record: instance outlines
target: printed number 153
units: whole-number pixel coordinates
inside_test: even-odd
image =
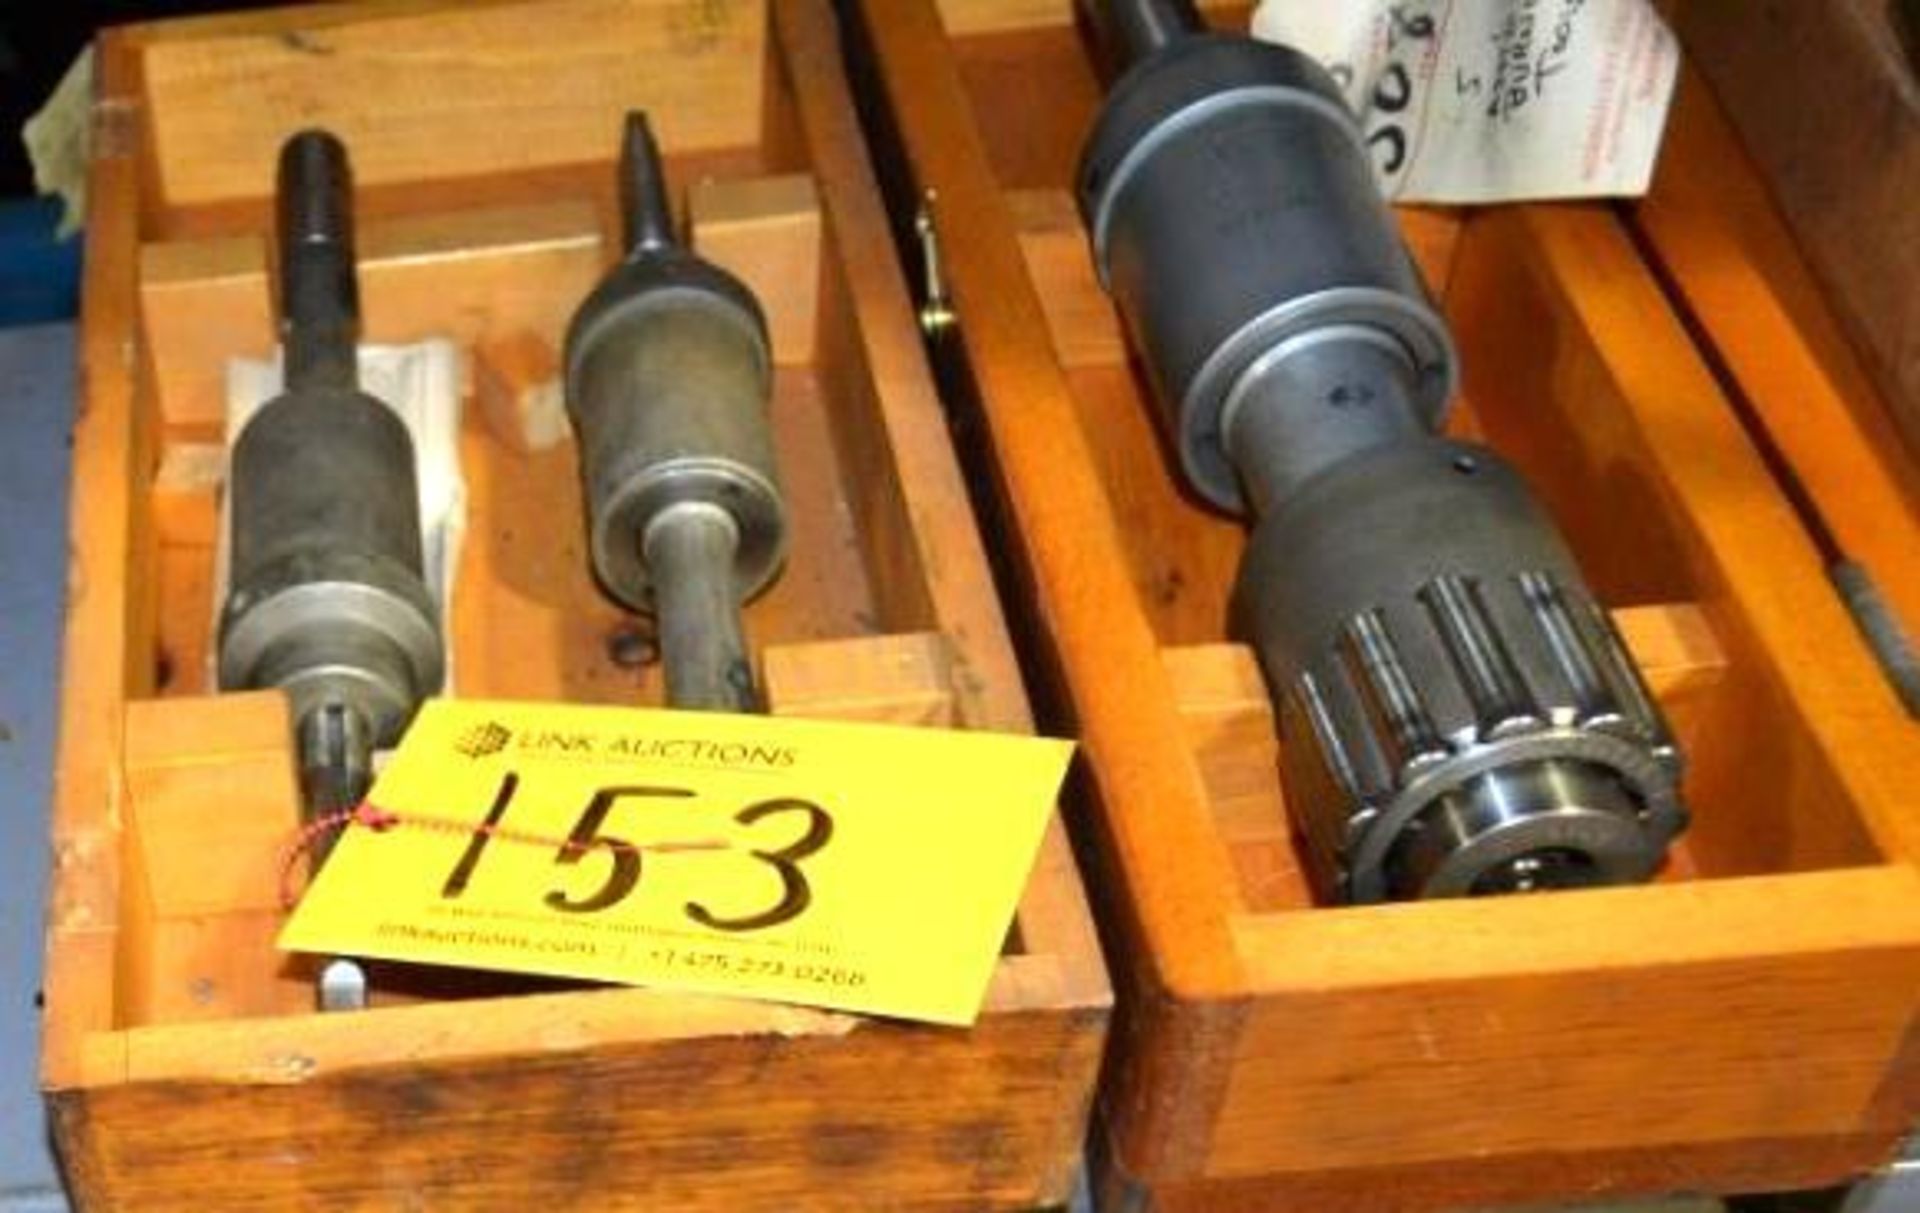
[[[773,870],[780,880],[779,899],[766,909],[725,917],[700,902],[688,901],[682,909],[687,919],[719,931],[739,932],[763,929],[787,922],[803,914],[812,902],[812,890],[800,864],[829,845],[834,828],[831,816],[823,807],[800,798],[780,797],[755,802],[733,815],[735,823],[751,827],[776,818],[804,817],[806,827],[797,839],[775,850],[753,849],[747,853]],[[611,864],[600,887],[577,899],[560,887],[546,892],[543,902],[552,909],[568,913],[596,913],[618,906],[638,888],[643,873],[642,850],[626,840],[603,832],[602,826],[613,808],[622,801],[657,799],[684,800],[696,795],[692,789],[650,785],[615,785],[596,789],[551,861],[558,866],[577,866],[594,852],[605,851]],[[518,772],[505,773],[487,814],[442,884],[440,896],[451,901],[463,896],[487,848],[493,840],[521,785]]]

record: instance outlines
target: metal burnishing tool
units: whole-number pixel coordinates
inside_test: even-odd
[[[1212,505],[1256,519],[1231,605],[1230,632],[1255,647],[1276,700],[1290,806],[1326,895],[1358,902],[1610,884],[1648,879],[1686,821],[1677,786],[1682,760],[1661,714],[1550,518],[1497,453],[1436,436],[1457,377],[1456,354],[1376,185],[1360,130],[1328,73],[1292,48],[1206,32],[1186,0],[1107,0],[1096,17],[1124,65],[1086,143],[1076,183],[1097,266],[1152,377],[1161,416],[1191,486]]]
[[[656,611],[670,706],[741,712],[760,709],[741,619],[741,606],[772,581],[784,554],[787,519],[775,472],[769,416],[772,368],[770,340],[759,304],[744,283],[687,249],[675,236],[660,154],[643,113],[626,118],[620,168],[625,256],[580,306],[569,328],[564,359],[567,403],[579,440],[594,571],[608,593],[632,609]]]
[[[289,697],[296,729],[304,812],[311,818],[358,805],[371,784],[373,751],[396,743],[421,702],[443,683],[444,655],[436,605],[423,578],[422,537],[414,449],[407,427],[388,405],[359,389],[356,347],[360,321],[353,243],[351,179],[346,151],[338,139],[322,130],[290,137],[281,150],[277,178],[278,290],[285,389],[247,421],[232,451],[229,485],[229,589],[220,620],[218,678],[222,690],[280,687]],[[353,961],[334,960],[322,972],[320,997],[327,1009],[365,1005],[365,977]]]

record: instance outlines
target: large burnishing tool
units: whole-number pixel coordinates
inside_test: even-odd
[[[354,806],[368,790],[373,750],[395,743],[421,701],[442,685],[443,653],[437,610],[422,575],[422,537],[414,451],[406,425],[386,404],[360,390],[356,356],[359,315],[352,236],[351,187],[346,151],[333,135],[312,130],[292,137],[281,150],[278,179],[278,284],[285,390],[251,417],[238,437],[231,459],[229,589],[220,624],[219,682],[223,689],[283,688],[293,703],[307,810],[316,813]]]
[[[312,818],[359,804],[371,783],[373,751],[395,744],[423,699],[441,688],[445,659],[437,611],[422,574],[422,537],[414,450],[406,425],[386,404],[360,390],[357,361],[359,314],[353,247],[350,174],[345,149],[332,134],[312,130],[292,137],[282,148],[278,172],[278,288],[285,389],[247,421],[233,449],[229,485],[229,588],[219,625],[219,683],[223,690],[279,687],[291,698],[305,813]],[[321,973],[321,1003],[336,1008],[363,1004],[366,982],[352,961],[335,961]]]
[[[1676,790],[1681,760],[1660,713],[1555,527],[1514,470],[1493,451],[1435,436],[1456,380],[1455,352],[1375,186],[1362,136],[1326,71],[1290,48],[1205,32],[1186,0],[1108,0],[1097,17],[1125,65],[1084,148],[1077,188],[1098,268],[1154,381],[1160,414],[1191,486],[1212,505],[1256,519],[1232,601],[1230,630],[1255,647],[1278,706],[1288,799],[1327,896],[1360,902],[1613,884],[1648,879],[1686,819]]]
[[[634,610],[654,610],[658,620],[669,702],[674,707],[751,712],[760,707],[742,628],[740,605],[770,583],[782,560],[786,527],[782,500],[775,476],[768,411],[771,382],[770,344],[760,307],[744,284],[683,246],[675,237],[658,150],[643,114],[627,116],[620,166],[625,255],[573,317],[565,345],[566,398],[579,440],[594,570],[606,591]]]

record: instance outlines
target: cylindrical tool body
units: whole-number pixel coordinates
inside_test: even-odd
[[[650,603],[651,582],[642,542],[651,520],[674,505],[704,503],[719,507],[734,520],[739,538],[733,561],[739,596],[751,597],[775,574],[783,556],[784,514],[776,478],[768,410],[772,368],[764,321],[751,296],[730,275],[673,249],[622,265],[581,309],[567,337],[567,396],[580,444],[594,568],[610,594],[641,610]]]
[[[421,575],[422,545],[413,447],[404,423],[380,401],[354,390],[320,390],[283,394],[250,419],[234,449],[230,482],[229,592],[222,619],[220,678],[223,686],[280,686],[293,697],[296,720],[332,695],[344,695],[361,713],[377,744],[391,744],[421,698],[439,688],[443,664],[435,608]]]
[[[1177,41],[1132,67],[1117,83],[1090,137],[1079,168],[1079,198],[1092,235],[1095,261],[1155,379],[1165,424],[1194,486],[1215,505],[1237,509],[1241,493],[1221,435],[1222,411],[1239,378],[1257,356],[1331,326],[1363,325],[1392,338],[1410,367],[1411,401],[1429,426],[1436,423],[1452,390],[1452,354],[1444,325],[1433,313],[1374,184],[1357,128],[1324,70],[1293,50],[1237,38],[1196,36]]]

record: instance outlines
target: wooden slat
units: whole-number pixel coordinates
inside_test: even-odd
[[[1861,992],[1920,989],[1920,876],[1903,864],[1873,869],[1661,885],[1527,900],[1457,901],[1240,919],[1236,928],[1259,991],[1206,1172],[1221,1177],[1374,1167],[1452,1158],[1494,1167],[1502,1155],[1613,1149],[1872,1132],[1888,1149],[1908,1125],[1874,1104],[1913,1027],[1910,999],[1861,996]],[[1536,1199],[1572,1198],[1586,1185],[1571,1176]],[[1444,1185],[1423,1207],[1445,1207]],[[1756,923],[1766,923],[1764,946],[1756,947]]]
[[[112,979],[111,933],[118,919],[118,850],[113,823],[121,788],[120,750],[127,663],[134,658],[128,630],[126,574],[136,469],[132,456],[134,389],[131,341],[136,265],[133,60],[125,41],[109,33],[98,43],[87,225],[92,252],[86,259],[82,291],[79,408],[74,434],[70,526],[72,542],[52,811],[52,884],[49,897],[46,985],[49,1007],[43,1044],[43,1082],[60,1087],[77,1080],[84,1037],[110,1026]]]
[[[933,623],[951,641],[960,719],[971,727],[1024,732],[1034,727],[1018,665],[992,585],[986,552],[952,444],[946,439],[945,410],[934,388],[910,298],[891,247],[890,230],[847,82],[837,25],[821,18],[821,8],[795,5],[776,8],[782,62],[815,72],[811,87],[796,88],[800,126],[822,190],[828,232],[849,287],[838,319],[860,355],[861,375],[873,393],[852,392],[871,408],[842,415],[836,433],[849,464],[893,470],[893,478],[863,477],[870,510],[897,490],[899,506],[867,514],[868,532],[897,533],[904,541],[889,547],[908,556],[879,563],[883,576],[924,583]],[[1017,919],[1028,950],[1059,958],[1067,1002],[1104,1007],[1110,1000],[1107,978],[1066,835],[1057,819],[1047,829]]]
[[[944,637],[935,632],[782,646],[768,650],[763,659],[763,681],[770,711],[779,715],[868,721],[931,727],[954,727],[955,711],[950,650]]]
[[[387,11],[369,2],[315,24],[261,30],[237,26],[151,42],[141,56],[154,129],[160,201],[177,206],[270,195],[278,144],[297,128],[324,125],[351,147],[357,182],[374,185],[604,160],[619,114],[630,108],[648,109],[665,145],[676,151],[750,145],[758,140],[764,82],[766,9],[749,0],[691,6],[678,0],[559,0],[549,3]]]
[[[940,13],[948,33],[955,37],[1070,24],[1073,19],[1073,0],[940,0]]]
[[[1063,27],[1073,24],[1075,0],[939,0],[939,10],[948,34],[955,38],[1038,28]],[[1199,8],[1217,21],[1239,18],[1243,26],[1247,7],[1246,0],[1199,0]]]
[[[1733,6],[1705,0],[1675,4],[1675,26],[1692,62],[1718,93],[1823,285],[1828,303],[1851,334],[1914,456],[1920,458],[1920,290],[1920,210],[1912,200],[1920,179],[1920,89],[1916,89],[1911,6],[1879,0],[1831,0],[1813,5],[1784,0]]]
[[[806,364],[815,354],[822,253],[821,221],[816,190],[811,177],[798,174],[741,181],[701,181],[688,191],[687,207],[693,242],[701,254],[737,272],[758,297],[767,319],[774,360],[782,364]]]
[[[1085,231],[1071,196],[1062,190],[1009,190],[1006,200],[1015,222],[1029,274],[1033,277],[1059,362],[1066,368],[1125,365],[1129,357],[1119,317],[1095,274]]]
[[[1892,418],[1837,325],[1719,104],[1695,71],[1684,71],[1651,191],[1630,213],[1693,320],[1700,326],[1747,408],[1800,481],[1841,551],[1869,568],[1911,636],[1920,636],[1920,458],[1903,444]]]

